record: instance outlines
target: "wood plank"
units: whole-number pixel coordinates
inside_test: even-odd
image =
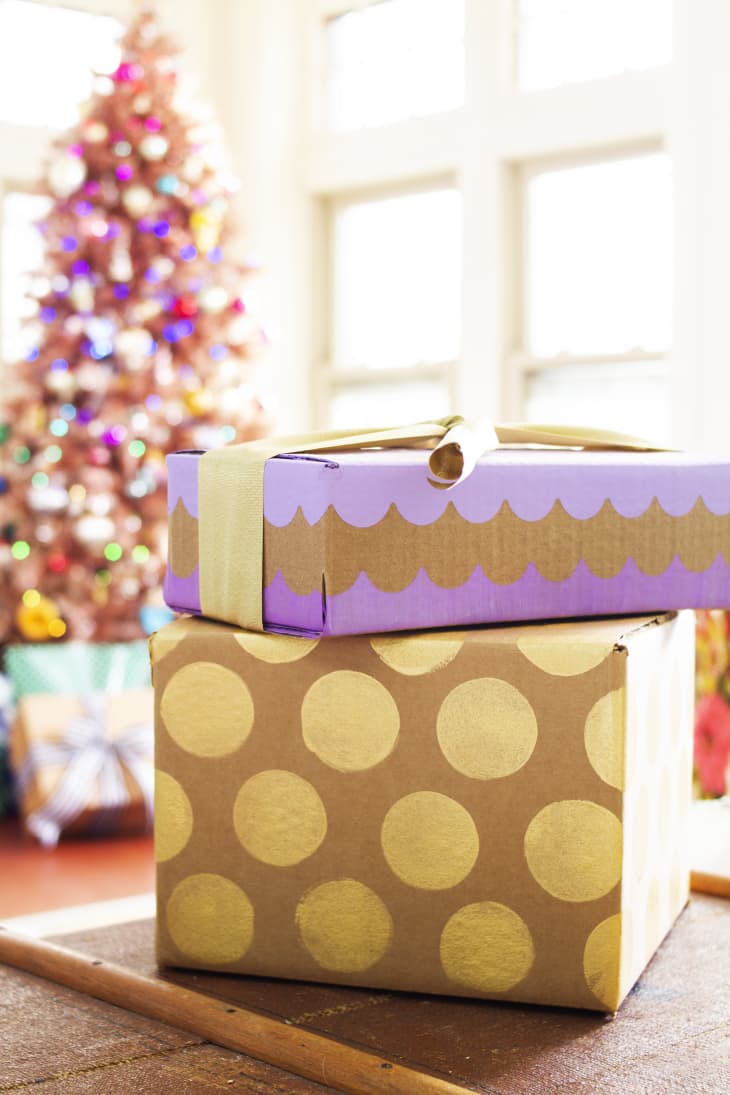
[[[437,1077],[422,1074],[364,1051],[238,1006],[228,1006],[224,1002],[161,979],[147,976],[99,958],[92,958],[53,943],[0,930],[0,961],[33,974],[156,1020],[170,1024],[230,1049],[239,1051],[305,1077],[357,1095],[456,1095],[464,1089]]]
[[[136,973],[146,984],[162,981],[219,1004],[273,1018],[294,1032],[315,1034],[379,1056],[379,1060],[445,1077],[465,1089],[492,1095],[549,1095],[568,1092],[574,1095],[644,1095],[648,1090],[668,1095],[726,1095],[730,1088],[730,977],[730,902],[699,896],[693,900],[614,1019],[585,1012],[423,996],[175,970],[157,971],[154,959],[154,924],[149,921],[66,936],[65,946],[90,958],[115,963]],[[270,1060],[272,1047],[264,1040],[258,1051]],[[289,1068],[298,1071],[296,1051]],[[388,1091],[382,1083],[374,1090]]]

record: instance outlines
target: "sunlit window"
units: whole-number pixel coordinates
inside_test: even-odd
[[[364,367],[378,369],[454,360],[459,354],[461,321],[461,196],[455,189],[444,189],[341,205],[334,214],[332,267],[333,287],[332,359],[335,369]]]
[[[533,173],[527,180],[525,199],[526,262],[526,350],[536,356],[595,354],[615,354],[633,350],[659,351],[668,349],[672,336],[673,233],[671,168],[667,155],[654,154]]]
[[[672,56],[672,0],[515,0],[518,11],[517,79],[521,90],[536,90],[561,84],[591,80],[668,63]]]
[[[345,428],[361,426],[384,426],[428,419],[445,415],[450,411],[449,391],[445,381],[429,380],[407,380],[394,384],[350,385],[334,393],[330,402],[329,425],[333,428]]]
[[[119,61],[119,50],[115,42],[121,28],[117,20],[80,11],[21,0],[0,0],[0,120],[27,125],[45,125],[56,128],[66,127],[75,121],[79,104],[89,97],[93,84],[93,72],[108,73],[115,69]]]
[[[0,324],[2,361],[13,362],[21,358],[29,348],[29,337],[23,327],[23,321],[34,314],[36,306],[26,295],[31,285],[31,272],[40,269],[43,255],[43,239],[33,223],[46,215],[50,203],[46,197],[22,192],[11,192],[4,195],[0,221],[2,232],[0,239]]]
[[[379,125],[460,107],[464,97],[463,3],[459,0],[383,0],[333,19],[326,26],[328,124],[334,129],[350,129]]]
[[[668,383],[665,367],[661,362],[639,362],[588,365],[558,366],[547,371],[528,372],[525,385],[525,417],[533,422],[556,423],[565,422],[603,428],[611,428],[666,443],[671,436],[671,415]]]

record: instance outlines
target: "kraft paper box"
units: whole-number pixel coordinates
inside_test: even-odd
[[[730,607],[730,461],[676,453],[592,452],[569,450],[504,449],[483,457],[469,477],[449,491],[435,490],[428,482],[426,452],[397,450],[299,455],[270,459],[265,465],[262,597],[265,629],[293,633],[335,635],[523,620],[632,613],[683,608]],[[234,593],[222,610],[201,610],[198,505],[198,476],[203,452],[181,452],[169,456],[170,550],[164,597],[172,609],[241,621]],[[238,505],[233,489],[229,505]]]
[[[694,620],[691,613],[661,617],[319,640],[253,633],[203,619],[182,618],[151,638],[156,711],[156,854],[158,862],[158,959],[161,964],[265,976],[616,1010],[688,899],[688,867],[685,842],[691,788]]]

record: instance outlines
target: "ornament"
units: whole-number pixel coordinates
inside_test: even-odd
[[[69,565],[69,560],[67,556],[61,552],[53,552],[46,558],[46,568],[52,573],[58,575],[66,572]]]
[[[68,504],[68,493],[63,487],[49,485],[41,488],[35,488],[28,493],[28,504],[33,511],[39,513],[58,513],[64,511]]]
[[[149,134],[142,139],[138,146],[138,150],[141,156],[145,159],[154,162],[161,160],[167,153],[169,146],[168,140],[160,134]]]
[[[229,300],[228,292],[221,286],[209,286],[201,291],[198,298],[200,307],[205,313],[212,314],[218,314],[224,310]]]
[[[150,108],[151,104],[151,99],[149,95],[142,93],[135,96],[132,102],[132,106],[135,113],[140,114],[146,114]]]
[[[83,137],[86,142],[92,144],[99,144],[106,140],[109,131],[106,125],[100,121],[89,119],[85,124],[83,130]]]
[[[198,304],[194,296],[188,295],[184,295],[175,299],[173,306],[173,311],[175,315],[181,318],[192,318],[198,313]]]
[[[74,535],[78,541],[89,548],[100,548],[113,537],[115,529],[114,523],[109,517],[99,517],[88,514],[82,517],[74,524]]]
[[[57,604],[49,598],[44,597],[36,590],[25,590],[21,603],[16,611],[16,624],[24,639],[31,641],[41,642],[53,637],[59,637],[65,633],[66,625],[60,618]]]
[[[174,174],[166,174],[159,177],[155,183],[155,187],[159,193],[171,196],[176,194],[180,185],[179,179]]]
[[[83,160],[67,152],[59,156],[51,163],[48,174],[48,179],[51,190],[56,197],[61,199],[69,197],[73,193],[83,184],[86,178],[86,166]]]
[[[118,165],[115,169],[115,175],[118,180],[123,181],[128,181],[133,175],[133,169],[131,165],[127,163]]]
[[[211,204],[193,211],[190,216],[190,225],[196,245],[201,251],[208,251],[214,248],[218,243],[223,223],[223,214]]]
[[[205,168],[205,164],[201,156],[191,155],[184,163],[182,167],[182,174],[184,179],[191,184],[195,184],[200,181]]]
[[[136,62],[122,62],[113,74],[113,78],[116,82],[125,83],[138,81],[143,77],[144,71],[141,65]]]
[[[126,211],[133,217],[140,217],[148,211],[154,200],[154,195],[146,186],[138,185],[134,185],[127,188],[122,192],[121,201]]]
[[[87,278],[83,277],[78,277],[73,279],[69,293],[70,300],[76,310],[83,313],[90,312],[93,310],[94,302],[94,293],[91,281]]]
[[[115,354],[126,366],[129,371],[137,371],[144,367],[146,357],[154,352],[154,341],[148,331],[142,327],[124,328],[116,334],[114,341]]]

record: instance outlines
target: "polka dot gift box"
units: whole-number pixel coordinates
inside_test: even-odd
[[[688,870],[684,841],[690,799],[694,631],[691,613],[657,617],[318,640],[249,632],[205,619],[180,618],[151,638],[156,711],[156,852],[158,863],[158,957],[161,964],[266,976],[545,1003],[615,1011],[687,900]]]

